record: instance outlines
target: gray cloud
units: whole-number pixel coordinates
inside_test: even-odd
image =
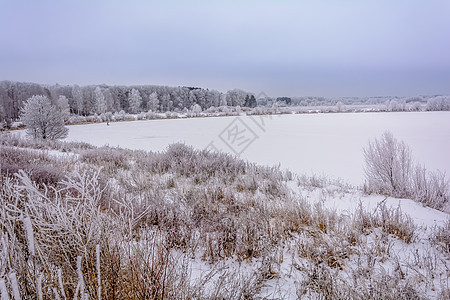
[[[0,44],[0,79],[6,79],[52,83],[80,83],[195,85],[223,90],[236,87],[256,92],[263,90],[270,94],[301,95],[404,95],[450,93],[450,41],[448,34],[450,30],[450,2],[446,1],[336,1],[208,1],[126,1],[19,1],[5,0],[0,15],[0,26],[2,33]]]

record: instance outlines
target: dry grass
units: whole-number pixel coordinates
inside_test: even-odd
[[[431,241],[436,245],[445,253],[450,256],[450,217],[443,226],[436,226],[433,230],[433,232],[431,236]]]
[[[448,291],[443,278],[439,287],[434,281],[448,264],[447,260],[431,262],[430,257],[442,258],[437,253],[448,253],[448,226],[437,228],[431,238],[437,250],[426,255],[417,255],[412,262],[396,260],[395,245],[414,248],[418,230],[411,220],[398,209],[391,209],[382,203],[372,212],[361,207],[356,212],[345,215],[327,209],[321,204],[312,204],[289,191],[286,183],[293,175],[275,168],[258,167],[228,155],[195,150],[182,144],[171,145],[165,152],[156,153],[56,142],[45,144],[2,136],[0,147],[0,161],[5,168],[0,180],[1,214],[0,280],[4,280],[7,291],[11,296],[13,285],[8,275],[17,274],[19,292],[24,298],[65,299],[87,295],[91,298],[116,299],[256,299],[265,284],[281,276],[285,246],[292,243],[293,267],[298,273],[298,295],[322,299],[393,299],[393,294],[405,299],[425,296],[424,289],[432,287],[444,297]],[[192,280],[191,265],[196,257],[212,268],[196,280]],[[303,177],[301,181],[309,188],[329,188],[325,179]],[[253,266],[253,269],[230,269],[224,266],[226,261]],[[56,150],[73,154],[63,156],[46,154],[35,149]],[[45,167],[59,176],[39,175],[34,170]],[[340,194],[351,189],[344,184],[334,183]],[[323,197],[332,197],[337,189],[330,189]],[[30,227],[27,220],[31,223],[33,245],[30,245]],[[390,265],[392,270],[384,272],[380,267]]]

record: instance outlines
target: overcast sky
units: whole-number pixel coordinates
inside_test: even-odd
[[[352,96],[450,94],[450,0],[371,0],[248,1],[82,1],[44,1],[0,0],[0,80],[9,80],[67,84],[152,84],[176,86],[197,86],[225,91],[236,87],[257,94],[262,91],[271,96],[319,95],[324,96]]]

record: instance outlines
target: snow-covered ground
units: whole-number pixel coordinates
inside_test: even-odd
[[[208,146],[232,153],[237,152],[243,158],[265,165],[279,164],[297,173],[312,172],[340,178],[353,184],[360,184],[363,180],[363,158],[362,149],[370,138],[379,137],[386,129],[409,145],[416,159],[430,170],[439,169],[450,173],[450,112],[434,112],[429,113],[386,113],[287,115],[267,117],[226,117],[145,121],[71,126],[67,140],[87,142],[98,146],[107,145],[127,148],[160,151],[172,143],[181,141],[200,149]],[[419,283],[417,289],[433,300],[448,283],[448,256],[438,250],[430,241],[435,226],[444,226],[449,219],[449,214],[426,207],[409,199],[399,199],[377,195],[365,195],[360,190],[330,183],[322,187],[316,187],[298,184],[302,180],[291,180],[285,183],[294,194],[312,204],[321,203],[324,208],[334,210],[341,216],[351,217],[361,207],[370,213],[379,212],[384,205],[389,209],[400,208],[416,227],[413,240],[408,244],[392,234],[388,235],[379,228],[373,228],[361,236],[361,245],[354,249],[349,245],[350,255],[343,259],[343,271],[334,270],[344,280],[348,274],[358,274],[360,268],[367,263],[367,271],[389,275],[396,279],[396,265],[412,283]],[[323,247],[328,245],[332,248],[337,245],[332,231],[315,244],[308,240],[313,238],[293,233],[292,239],[277,250],[276,261],[272,263],[275,273],[275,277],[266,279],[258,295],[265,299],[298,299],[299,283],[306,279],[308,259],[299,255],[299,248],[303,243]],[[209,285],[219,282],[224,275],[241,280],[264,265],[264,258],[241,261],[229,258],[210,264],[198,255],[188,258],[191,283],[202,284],[203,279],[212,276]],[[77,154],[68,154],[55,150],[45,150],[50,155],[68,158]],[[369,268],[369,259],[376,252],[373,266]],[[436,264],[426,265],[434,260]]]
[[[68,141],[82,141],[99,146],[106,145],[135,149],[158,151],[165,149],[170,143],[183,142],[200,149],[207,147],[238,154],[242,158],[264,165],[280,165],[296,173],[310,173],[323,174],[335,178],[341,178],[349,183],[357,185],[363,182],[363,149],[369,140],[378,137],[386,130],[391,131],[395,137],[406,142],[410,147],[416,160],[424,165],[430,170],[440,169],[450,175],[450,112],[398,112],[382,113],[301,114],[295,115],[260,116],[222,117],[141,121],[112,123],[107,127],[106,123],[70,126]]]

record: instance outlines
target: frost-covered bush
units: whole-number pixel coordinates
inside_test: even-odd
[[[129,165],[128,159],[125,153],[119,151],[115,151],[113,148],[105,147],[95,149],[83,151],[80,156],[80,160],[83,162],[86,162],[90,164],[98,164],[99,166],[111,168],[115,169],[119,168],[124,169],[128,169]]]
[[[404,142],[400,142],[389,132],[385,132],[380,139],[376,139],[370,142],[364,150],[364,154],[366,166],[364,170],[365,172],[366,182],[368,191],[382,194],[391,195],[398,197],[406,197],[410,196],[410,181],[413,169],[413,163],[411,153],[408,146]]]
[[[113,121],[113,116],[112,112],[107,112],[105,113],[101,113],[99,117],[100,118],[99,122],[108,122]]]
[[[97,148],[87,143],[81,142],[65,142],[56,140],[50,141],[24,139],[17,135],[12,132],[6,132],[4,133],[0,133],[0,145],[7,146],[2,149],[2,151],[8,151],[7,149],[11,147],[30,148],[29,155],[28,163],[39,162],[41,159],[30,159],[35,155],[45,155],[46,157],[50,157],[44,152],[35,150],[55,150],[63,152],[72,152],[80,150],[92,149]],[[67,156],[65,159],[60,158],[60,162],[68,163],[63,160],[67,160]],[[24,151],[27,149],[12,149],[18,151]],[[10,156],[14,158],[14,155]],[[55,159],[59,157],[54,157]]]
[[[202,109],[200,105],[196,104],[192,106],[191,109],[192,116],[199,116],[202,111]]]
[[[446,211],[450,211],[450,189],[449,182],[444,173],[438,171],[434,172],[427,171],[424,167],[418,165],[415,169],[412,179],[412,191],[414,199],[428,206],[441,210]]]
[[[123,120],[126,121],[135,121],[136,119],[136,115],[129,114],[125,114],[124,116],[123,114]]]
[[[70,116],[67,123],[70,124],[79,124],[86,123],[87,121],[85,116],[75,115],[71,116]]]
[[[25,170],[33,181],[40,185],[45,184],[56,184],[62,177],[64,168],[59,160],[54,159],[42,152],[30,151],[20,149],[16,149],[7,147],[3,147],[0,152],[0,174],[7,175],[13,175],[21,170]]]
[[[94,115],[90,115],[85,117],[87,122],[91,123],[95,123],[98,122],[98,115],[96,114]]]
[[[364,187],[366,192],[371,193],[377,193],[397,197],[409,197],[415,200],[433,208],[445,211],[449,211],[450,195],[450,185],[444,173],[438,172],[430,172],[420,165],[416,165],[412,157],[409,147],[403,142],[398,141],[391,133],[387,132],[382,135],[381,139],[369,142],[369,145],[364,149],[366,182]]]
[[[337,112],[341,112],[345,110],[345,105],[342,101],[338,101],[336,104],[336,108]]]
[[[144,112],[140,112],[137,116],[137,120],[143,120],[147,119],[146,115],[148,114]]]
[[[438,226],[434,228],[433,233],[431,237],[431,241],[435,244],[439,246],[442,250],[443,251],[449,255],[450,255],[450,220],[449,218],[443,226]]]
[[[120,121],[124,120],[125,115],[125,111],[124,110],[120,110],[122,111],[116,112],[114,113],[114,117],[116,121]]]
[[[171,111],[165,113],[166,118],[177,118],[179,117],[177,112],[169,112]]]
[[[149,110],[146,114],[145,116],[147,120],[149,120],[156,119],[157,117],[157,115],[151,110]]]

